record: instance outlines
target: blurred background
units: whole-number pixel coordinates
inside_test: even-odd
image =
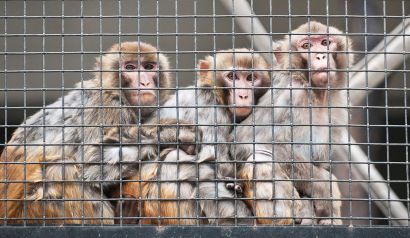
[[[169,55],[178,86],[185,86],[191,84],[195,78],[195,68],[197,60],[217,50],[242,47],[253,47],[247,35],[243,33],[229,10],[217,0],[182,0],[137,1],[133,0],[103,1],[92,0],[84,1],[17,1],[0,1],[0,147],[0,151],[11,135],[15,128],[33,113],[63,95],[78,82],[92,78],[92,74],[84,71],[91,70],[97,57],[115,43],[136,40],[148,42],[156,46]],[[270,37],[275,41],[281,38],[302,23],[312,20],[335,26],[350,35],[354,42],[354,49],[357,61],[361,59],[410,13],[410,1],[390,0],[358,0],[354,1],[340,0],[315,0],[309,1],[291,0],[285,1],[263,0],[249,1],[255,16],[262,22]],[[362,108],[351,109],[352,124],[362,125],[352,128],[352,133],[372,161],[378,162],[377,167],[400,197],[409,201],[409,165],[407,123],[408,100],[407,95],[408,80],[406,71],[409,67],[409,63],[405,61],[395,72],[387,72],[384,82],[379,86],[379,90],[369,91]],[[344,216],[359,217],[346,223],[357,224],[385,224],[386,220],[358,184],[352,182],[342,184],[344,196],[359,199],[344,203]],[[341,178],[353,178],[348,169],[341,169],[335,173]]]

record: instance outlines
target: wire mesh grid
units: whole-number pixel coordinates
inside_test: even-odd
[[[300,226],[338,225],[391,226],[407,227],[409,219],[409,184],[407,107],[407,57],[409,49],[409,1],[356,1],[336,0],[306,1],[234,0],[209,1],[187,0],[139,1],[120,0],[112,1],[0,1],[1,57],[1,96],[1,198],[0,213],[3,226],[18,224],[50,226],[59,225],[148,225],[277,226],[281,225]],[[319,54],[325,56],[325,68],[318,68],[312,60]],[[306,36],[306,54],[298,52],[299,40]],[[323,84],[316,82],[315,70],[324,71]],[[323,23],[322,33],[315,31],[316,21]],[[293,31],[306,22],[306,32]],[[346,48],[331,48],[334,42]],[[312,48],[322,45],[319,51]]]

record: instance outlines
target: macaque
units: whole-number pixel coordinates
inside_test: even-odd
[[[273,73],[273,89],[265,94],[259,101],[253,117],[249,117],[236,127],[233,136],[236,142],[241,143],[231,148],[234,159],[248,161],[240,168],[239,177],[249,180],[244,183],[244,197],[257,199],[248,203],[259,218],[260,223],[269,224],[275,214],[285,214],[302,219],[302,224],[317,223],[323,225],[341,225],[341,205],[340,192],[334,175],[328,170],[333,151],[338,143],[342,143],[342,136],[346,129],[348,114],[345,107],[347,100],[344,88],[347,87],[346,70],[353,61],[351,51],[350,40],[339,30],[311,20],[298,28],[282,41],[276,55],[279,64],[278,71]],[[314,214],[308,215],[287,209],[278,204],[283,197],[277,195],[278,185],[284,178],[293,181],[297,191],[289,189],[287,197],[292,197],[297,200],[289,201],[296,203],[299,196],[306,196],[312,198]],[[276,179],[274,183],[267,181]],[[283,192],[283,186],[278,187]],[[304,206],[303,210],[309,210]],[[272,204],[277,199],[276,204]]]
[[[76,88],[60,99],[31,116],[16,130],[1,156],[0,191],[3,200],[0,204],[0,216],[7,219],[7,223],[24,223],[83,224],[113,224],[114,210],[106,195],[111,188],[118,185],[121,178],[129,176],[138,169],[138,161],[155,158],[157,153],[158,134],[169,141],[178,142],[180,138],[172,138],[168,128],[150,127],[132,127],[133,124],[143,123],[153,110],[168,99],[174,85],[174,81],[167,71],[170,67],[167,58],[151,45],[141,42],[125,42],[113,46],[101,59],[97,58],[95,78],[77,84]],[[134,140],[134,145],[124,145],[122,160],[110,154],[122,152],[118,148],[102,147],[103,138],[110,138],[108,131],[117,130],[121,135],[138,134],[138,140]],[[131,155],[127,152],[131,150],[139,153]],[[160,121],[160,123],[176,123],[173,121]],[[159,133],[152,133],[153,129]]]
[[[243,201],[234,199],[238,195],[235,190],[241,190],[232,180],[236,175],[236,163],[231,158],[229,152],[233,123],[238,123],[252,113],[253,107],[271,84],[268,65],[260,55],[247,49],[235,49],[218,52],[215,57],[209,56],[198,62],[198,88],[190,87],[180,90],[167,101],[158,113],[159,118],[174,118],[192,122],[197,124],[203,134],[197,138],[197,155],[192,155],[181,150],[169,149],[161,152],[160,161],[142,165],[138,175],[132,177],[136,182],[125,183],[123,187],[123,194],[141,199],[141,224],[158,224],[162,225],[181,224],[189,225],[200,224],[250,224],[251,212]]]

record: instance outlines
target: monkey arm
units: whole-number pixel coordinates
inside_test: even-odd
[[[121,177],[126,177],[131,176],[135,172],[138,161],[145,160],[153,160],[159,156],[158,148],[161,150],[172,147],[180,148],[188,154],[194,154],[196,150],[195,140],[197,139],[195,132],[195,126],[189,126],[188,123],[170,119],[161,119],[158,125],[153,119],[140,127],[115,127],[107,130],[103,139],[102,150],[103,164],[104,180],[117,180]],[[90,155],[95,157],[100,155],[100,150],[99,146],[93,146],[94,153]],[[112,170],[119,170],[119,163],[122,167],[120,172],[112,174]],[[90,165],[96,168],[93,170],[101,169],[101,165]],[[92,158],[91,161],[100,161],[96,158]],[[102,173],[89,173],[97,176]]]
[[[174,148],[181,149],[185,152],[190,155],[196,154],[197,141],[199,143],[202,139],[202,131],[196,126],[194,122],[185,121],[172,118],[164,118],[157,122],[155,118],[149,121],[150,122],[145,123],[141,129],[141,134],[156,141],[156,144],[160,143],[160,150],[162,151],[168,148]]]
[[[312,164],[300,163],[296,163],[294,169],[295,187],[305,195],[309,197],[314,198],[313,202],[314,206],[315,214],[318,218],[318,223],[322,225],[341,225],[342,221],[340,220],[341,214],[341,206],[342,204],[340,199],[341,195],[336,177],[324,168],[319,167]]]

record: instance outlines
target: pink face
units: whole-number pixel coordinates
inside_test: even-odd
[[[334,70],[336,69],[336,65],[334,57],[334,53],[337,49],[337,43],[335,37],[331,36],[321,35],[312,35],[304,38],[298,42],[298,51],[304,59],[308,62],[308,66],[311,70],[311,80],[313,85],[318,86],[327,86],[329,81],[330,80],[335,79],[336,73]]]
[[[124,87],[129,89],[124,91],[128,100],[131,105],[148,106],[156,104],[156,96],[155,89],[157,88],[156,81],[158,77],[157,76],[158,65],[154,62],[134,61],[128,61],[123,63],[121,67],[122,73],[122,78]]]
[[[223,72],[223,82],[225,87],[233,87],[229,90],[228,105],[234,106],[230,108],[231,112],[239,119],[245,118],[251,113],[252,109],[252,105],[254,105],[254,95],[255,87],[260,87],[262,84],[262,78],[260,72],[256,71],[252,72],[245,69],[238,69],[234,71]]]

